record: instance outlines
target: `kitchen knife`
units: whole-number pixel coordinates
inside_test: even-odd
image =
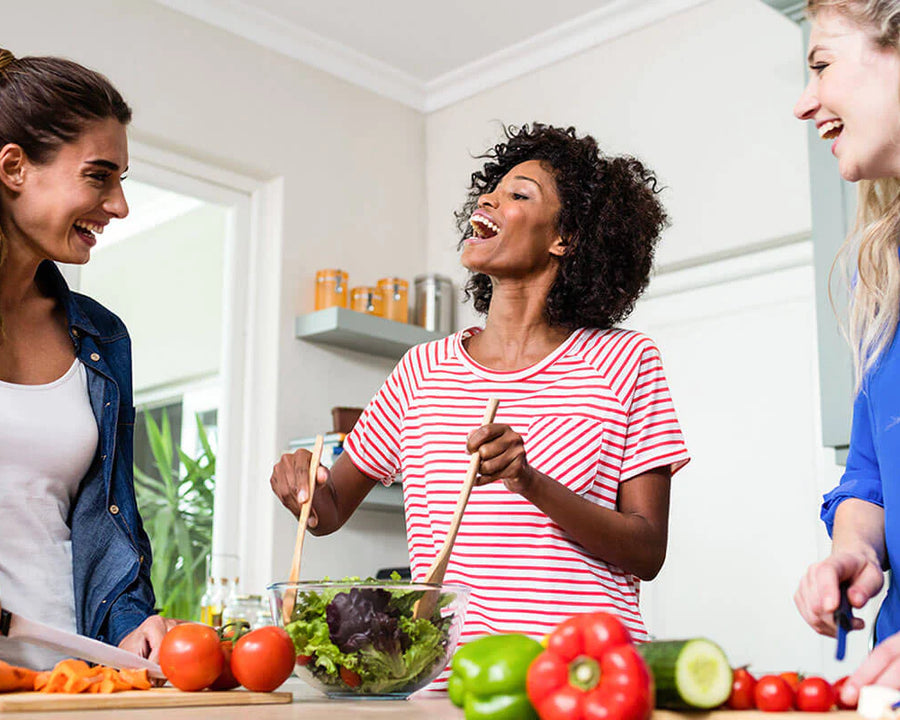
[[[836,659],[840,661],[844,659],[846,648],[846,636],[848,631],[852,630],[852,624],[854,617],[852,613],[852,609],[847,596],[847,590],[850,584],[846,581],[841,583],[839,587],[840,597],[840,603],[838,608],[834,614],[834,618],[836,626],[837,646],[836,651]]]
[[[92,662],[116,668],[147,669],[150,676],[157,678],[165,678],[158,664],[140,656],[94,639],[60,630],[36,621],[32,621],[0,607],[0,635],[43,647]]]

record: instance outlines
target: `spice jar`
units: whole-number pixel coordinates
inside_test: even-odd
[[[383,317],[402,323],[408,322],[408,291],[409,285],[406,280],[399,278],[385,278],[378,280],[377,284],[382,296],[383,304]]]
[[[348,307],[348,292],[347,288],[348,276],[346,272],[338,269],[323,269],[316,272],[315,310],[319,310],[331,307]]]
[[[382,316],[383,312],[383,301],[381,293],[377,287],[367,286],[361,286],[351,289],[351,309],[356,311],[378,316]]]

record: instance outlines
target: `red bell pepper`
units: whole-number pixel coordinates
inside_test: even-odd
[[[616,617],[607,613],[600,612],[573,616],[559,625],[548,637],[546,650],[533,661],[528,670],[526,686],[529,699],[542,720],[649,720],[654,707],[654,689],[652,676],[645,662],[635,649],[626,628]]]

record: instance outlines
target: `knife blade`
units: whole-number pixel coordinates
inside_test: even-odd
[[[43,647],[92,662],[116,668],[147,669],[150,676],[157,678],[165,678],[159,665],[141,656],[91,638],[64,631],[29,619],[5,609],[0,608],[0,635]]]
[[[848,631],[852,630],[852,622],[854,618],[847,594],[849,583],[845,581],[841,583],[839,587],[840,597],[840,603],[838,608],[834,614],[834,619],[836,626],[837,647],[836,648],[836,659],[840,661],[844,659],[846,650],[846,636]]]

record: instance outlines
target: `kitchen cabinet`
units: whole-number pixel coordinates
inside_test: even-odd
[[[853,378],[851,354],[841,332],[837,317],[845,314],[847,301],[840,272],[836,268],[832,296],[829,295],[829,280],[834,259],[854,221],[856,205],[856,187],[840,177],[835,159],[831,156],[830,143],[821,140],[813,123],[807,122],[807,133],[812,220],[813,257],[815,277],[816,312],[822,442],[824,446],[834,448],[836,463],[845,464],[849,442],[853,396]],[[809,23],[804,16],[805,1],[789,0],[764,0],[771,6],[800,24],[803,31],[803,44],[797,50],[798,73],[801,64],[805,67],[806,48],[809,40]]]
[[[402,323],[340,307],[332,307],[297,317],[295,321],[295,336],[300,340],[396,359],[400,359],[409,348],[415,345],[439,339],[445,335],[408,323]]]

